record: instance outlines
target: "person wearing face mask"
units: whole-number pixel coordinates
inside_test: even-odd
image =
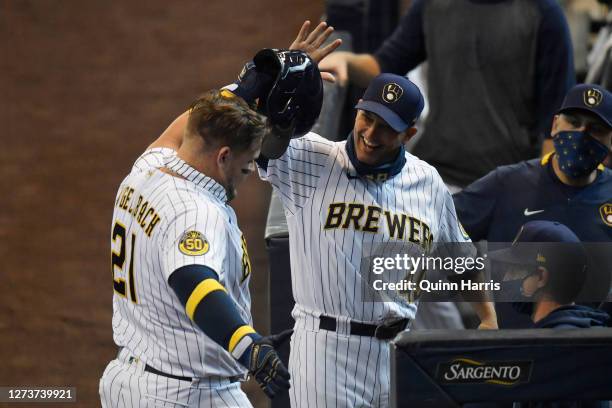
[[[489,252],[488,257],[492,263],[506,266],[503,280],[506,287],[514,288],[511,305],[517,312],[529,316],[535,328],[583,328],[603,326],[609,317],[607,313],[586,306],[576,305],[575,300],[583,287],[589,272],[587,252],[577,236],[566,226],[558,222],[538,220],[529,222],[522,226],[512,246],[508,248]]]
[[[575,304],[589,273],[587,252],[577,236],[566,226],[557,222],[540,220],[529,222],[522,226],[511,247],[496,251],[492,251],[488,254],[494,271],[505,271],[503,275],[506,299],[516,311],[530,318],[533,328],[574,329],[583,329],[604,327],[610,316],[605,312],[585,306]],[[598,408],[609,407],[608,402],[598,401],[557,401],[537,402],[514,402],[513,408],[579,408]]]
[[[560,222],[568,226],[582,242],[612,242],[612,171],[601,165],[610,153],[612,142],[612,94],[598,85],[581,84],[574,87],[569,91],[553,121],[551,135],[555,150],[542,158],[499,167],[454,196],[454,201],[460,221],[473,241],[510,242],[524,223],[534,220],[548,220]],[[524,327],[529,324],[527,319],[514,316],[505,304],[497,306],[500,328]]]

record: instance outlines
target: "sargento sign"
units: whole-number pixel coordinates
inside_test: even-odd
[[[457,358],[449,362],[439,364],[436,376],[437,381],[441,384],[496,384],[509,386],[529,381],[532,365],[532,361],[485,361],[481,362],[465,358]]]

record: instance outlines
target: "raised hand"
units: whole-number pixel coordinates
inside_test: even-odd
[[[303,24],[295,39],[288,49],[293,50],[300,50],[306,52],[317,64],[328,55],[341,45],[342,39],[337,39],[326,45],[321,47],[334,30],[333,27],[329,26],[324,22],[319,23],[314,30],[310,32],[311,23],[307,20]],[[321,72],[321,78],[334,83],[335,79],[332,74],[325,72]]]

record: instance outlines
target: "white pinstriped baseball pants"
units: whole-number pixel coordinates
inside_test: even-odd
[[[231,382],[227,379],[201,379],[190,382],[166,377],[144,371],[144,363],[138,360],[129,361],[129,354],[128,350],[123,350],[116,359],[108,364],[100,381],[99,390],[102,408],[143,408],[156,407],[173,408],[196,407],[253,407],[245,393],[241,390],[239,382]]]
[[[337,332],[318,329],[319,319],[311,316],[297,318],[291,341],[291,350],[289,364],[292,385],[289,391],[292,408],[357,407],[374,407],[387,408],[390,403],[390,347],[389,342],[366,336],[348,335],[348,324],[343,324],[338,320]]]

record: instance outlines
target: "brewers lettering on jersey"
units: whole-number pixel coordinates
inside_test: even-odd
[[[236,189],[255,168],[253,160],[258,156],[262,138],[267,130],[265,119],[238,98],[214,90],[206,93],[159,138],[137,161],[119,188],[115,202],[111,231],[111,257],[113,285],[113,338],[119,348],[118,357],[109,363],[99,383],[102,407],[199,406],[232,407],[252,406],[239,386],[249,372],[269,397],[289,386],[289,374],[273,348],[289,335],[262,337],[252,328],[249,287],[251,268],[245,240],[234,213],[228,202],[236,193]],[[178,145],[173,141],[185,137]]]
[[[408,301],[374,302],[363,297],[361,267],[362,260],[376,244],[404,241],[418,244],[425,252],[438,242],[470,242],[458,224],[451,196],[435,169],[404,150],[403,144],[417,132],[413,126],[424,105],[419,89],[406,78],[384,73],[373,80],[357,106],[358,110],[353,132],[345,142],[331,142],[313,133],[291,141],[285,155],[275,160],[258,160],[260,176],[271,183],[283,202],[289,228],[292,289],[296,304],[292,313],[296,322],[292,339],[289,367],[292,380],[290,395],[292,407],[332,406],[385,407],[389,405],[390,381],[390,361],[389,340],[406,328],[409,321],[414,318],[417,305]],[[492,308],[487,304],[487,318],[491,319]]]

